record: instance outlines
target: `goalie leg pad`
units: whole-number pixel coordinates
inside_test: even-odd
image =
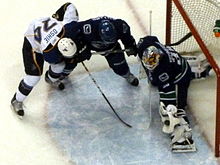
[[[192,138],[192,130],[189,126],[188,119],[187,119],[185,111],[183,109],[179,109],[177,110],[176,106],[172,105],[168,105],[167,108],[162,101],[160,104],[160,108],[159,112],[161,117],[161,119],[164,125],[162,130],[164,133],[171,134],[171,148],[173,152],[195,152],[196,150],[195,144]]]
[[[195,152],[196,150],[195,144],[192,138],[192,130],[189,126],[189,124],[184,120],[186,119],[182,118],[181,121],[180,125],[176,126],[174,131],[171,136],[171,148],[173,152]]]
[[[187,121],[189,120],[185,117],[180,117],[180,123],[175,127],[174,131],[171,135],[171,148],[173,152],[195,152],[196,150],[195,144],[192,138],[192,130],[189,125]]]
[[[162,101],[160,104],[160,108],[159,113],[161,117],[162,123],[164,124],[162,130],[165,133],[169,134],[173,132],[176,125],[180,123],[181,121],[179,117],[177,117],[177,110],[176,106],[172,105],[168,105],[167,108]]]

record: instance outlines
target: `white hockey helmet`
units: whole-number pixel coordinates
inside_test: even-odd
[[[142,58],[142,62],[145,67],[149,70],[153,70],[159,65],[160,53],[158,49],[154,46],[149,46],[148,48],[144,50]]]
[[[63,38],[59,40],[58,45],[58,49],[65,58],[71,58],[76,54],[77,50],[76,44],[75,43],[72,39],[68,38]]]

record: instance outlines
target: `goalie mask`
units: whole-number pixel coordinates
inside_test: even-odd
[[[71,58],[76,54],[77,50],[76,44],[75,43],[72,39],[68,38],[63,38],[59,40],[58,44],[58,48],[62,55],[66,58]]]
[[[149,70],[153,70],[159,65],[160,53],[158,49],[154,46],[152,46],[148,47],[148,48],[144,50],[142,58],[142,62],[145,67]]]
[[[115,38],[117,38],[115,26],[108,20],[102,20],[100,24],[99,25],[99,34],[102,41],[106,44],[108,44],[115,43],[117,39]]]

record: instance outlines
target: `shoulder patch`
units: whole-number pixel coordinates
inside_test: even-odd
[[[158,76],[160,77],[158,77],[161,82],[164,82],[168,80],[169,79],[169,75],[167,73],[163,73]]]
[[[91,25],[89,24],[85,24],[83,27],[83,33],[86,34],[90,34],[91,32]]]

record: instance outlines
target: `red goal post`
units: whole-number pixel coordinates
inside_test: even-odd
[[[215,141],[215,156],[219,158],[220,150],[220,69],[215,59],[212,51],[210,47],[214,45],[220,47],[220,43],[217,43],[212,31],[216,19],[220,19],[220,9],[218,0],[167,0],[166,28],[166,44],[177,43],[188,33],[188,37],[181,43],[173,47],[179,52],[182,52],[183,54],[189,52],[194,52],[201,51],[205,56],[215,72],[217,78],[216,103]]]

